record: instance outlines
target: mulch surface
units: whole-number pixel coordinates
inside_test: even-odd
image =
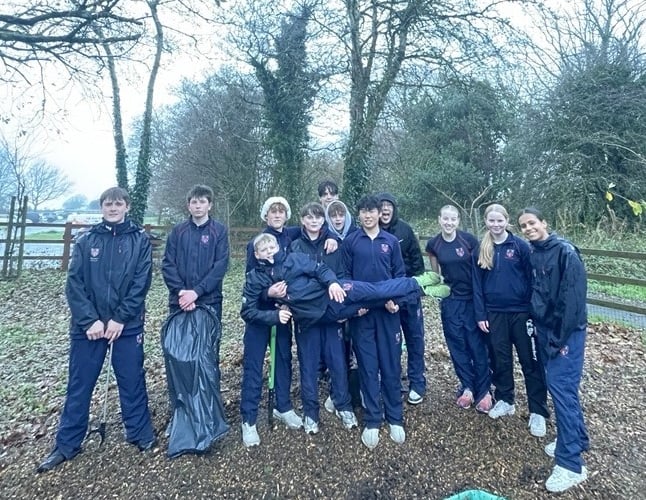
[[[517,369],[517,410],[514,416],[493,420],[472,410],[461,410],[453,402],[457,383],[440,330],[435,302],[426,304],[428,392],[422,405],[405,405],[406,442],[399,446],[389,439],[386,425],[382,426],[378,448],[370,452],[360,441],[361,429],[345,430],[338,419],[321,408],[321,432],[315,436],[267,424],[265,395],[257,422],[262,445],[248,450],[241,444],[239,408],[242,327],[236,314],[237,296],[222,321],[230,339],[223,344],[222,376],[223,398],[231,431],[206,454],[167,459],[164,431],[168,420],[163,363],[158,347],[148,352],[146,361],[150,403],[160,444],[152,453],[143,454],[123,441],[118,410],[116,386],[112,385],[106,443],[100,448],[88,441],[82,454],[50,473],[34,474],[35,467],[51,450],[64,392],[67,341],[64,336],[35,347],[38,352],[26,352],[23,344],[13,352],[6,351],[12,343],[2,342],[0,375],[7,384],[15,383],[15,392],[9,394],[0,425],[0,497],[5,498],[264,498],[442,499],[464,490],[479,489],[512,499],[537,499],[553,497],[543,487],[554,463],[542,450],[555,436],[554,421],[549,422],[547,438],[535,439],[527,430],[528,414],[521,374]],[[566,499],[617,499],[646,498],[646,415],[643,389],[646,385],[646,355],[643,332],[602,324],[592,324],[589,329],[585,371],[580,393],[591,440],[591,449],[585,455],[591,478],[559,497]],[[0,314],[1,325],[34,322],[34,313],[16,314],[26,296],[18,291],[0,293],[0,299],[10,307]],[[38,410],[27,414],[13,409],[29,376],[40,389]],[[150,319],[148,342],[158,343],[158,334],[163,315]],[[56,382],[45,382],[41,363],[56,363]],[[296,360],[294,367],[293,401],[298,412],[300,406]],[[59,288],[50,296],[38,299],[64,307]],[[95,394],[91,413],[95,418],[100,414],[99,393]],[[7,375],[7,362],[21,375]],[[321,386],[321,405],[327,395],[325,385]]]

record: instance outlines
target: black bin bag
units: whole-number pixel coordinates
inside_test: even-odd
[[[219,345],[221,334],[221,327],[215,312],[206,306],[198,306],[192,311],[177,311],[169,316],[162,327],[161,338],[165,364],[171,411],[171,420],[167,429],[169,441],[167,455],[172,458],[188,453],[201,453],[207,451],[214,442],[228,431],[229,427],[226,421],[220,390]]]

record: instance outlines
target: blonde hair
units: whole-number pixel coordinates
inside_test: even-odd
[[[260,245],[266,243],[273,243],[278,246],[278,242],[275,236],[269,233],[261,233],[255,237],[253,241],[253,245],[254,251],[257,251]]]
[[[444,211],[454,212],[460,219],[460,212],[456,206],[450,204],[446,204],[448,205],[444,205],[440,210],[439,213],[440,217],[442,213]]]
[[[489,270],[493,269],[494,242],[490,231],[486,230],[481,241],[478,258],[478,265],[483,269]],[[501,204],[492,204],[486,208],[484,213],[485,221],[489,213],[494,212],[501,213],[509,224],[509,216],[507,211]]]

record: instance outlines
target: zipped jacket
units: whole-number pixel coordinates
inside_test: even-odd
[[[95,321],[100,320],[105,324],[111,319],[124,325],[123,335],[136,334],[140,333],[144,323],[145,309],[145,298],[151,284],[152,276],[152,252],[149,238],[141,226],[127,218],[122,224],[113,225],[103,222],[94,226],[87,232],[78,237],[74,247],[66,284],[66,294],[71,313],[70,335],[79,338],[86,338],[86,332]]]
[[[587,279],[584,265],[578,249],[570,242],[553,233],[545,240],[531,242],[532,290],[531,305],[532,315],[539,329],[544,326],[551,332],[548,341],[548,352],[554,357],[566,344],[571,334],[577,330],[585,329],[587,325],[586,297],[587,293]]]
[[[162,274],[169,291],[169,304],[174,307],[179,305],[179,290],[194,290],[198,296],[196,304],[212,305],[223,302],[222,283],[229,264],[229,255],[228,232],[225,226],[216,220],[209,218],[207,222],[198,227],[191,218],[175,226],[167,238],[165,252],[162,264]]]
[[[328,288],[333,283],[339,283],[335,274],[325,263],[313,261],[308,255],[301,253],[292,253],[286,254],[280,250],[274,257],[273,263],[263,260],[259,260],[256,268],[246,274],[241,311],[241,316],[246,323],[259,324],[270,326],[279,324],[279,314],[275,304],[285,304],[289,306],[295,318],[303,328],[317,322],[324,314],[329,303]],[[280,299],[275,299],[267,297],[267,291],[270,286],[278,281],[285,281],[287,285],[287,296]]]

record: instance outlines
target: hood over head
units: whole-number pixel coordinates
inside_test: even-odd
[[[387,202],[393,205],[392,216],[391,220],[388,226],[395,224],[398,219],[398,210],[397,203],[395,198],[392,194],[387,192],[377,194],[377,198],[379,199],[380,203]]]
[[[348,208],[342,201],[338,200],[333,200],[325,209],[325,218],[328,228],[329,234],[330,234],[342,240],[346,237],[349,231],[352,226],[352,218],[349,212]],[[342,206],[345,210],[345,216],[344,225],[342,231],[338,231],[335,229],[330,216],[330,211],[333,207],[337,207]]]

